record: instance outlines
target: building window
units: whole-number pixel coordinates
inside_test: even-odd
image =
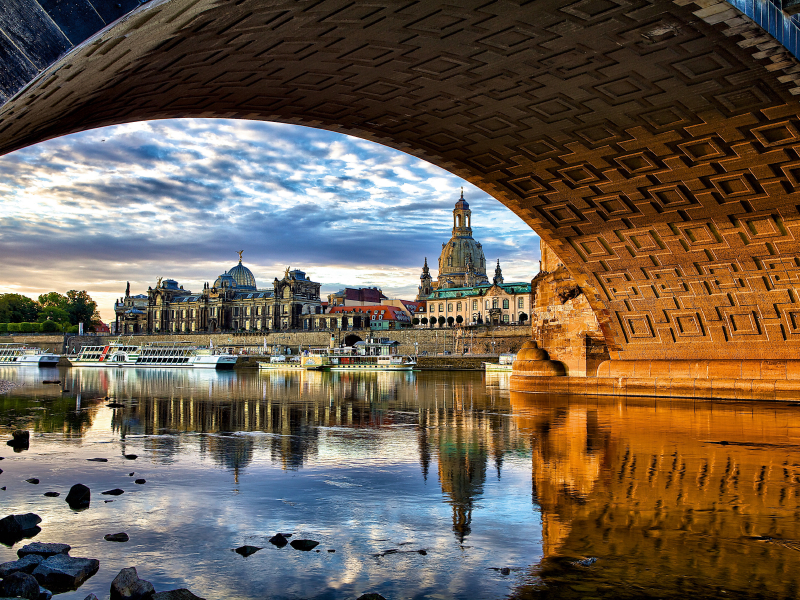
[[[503,309],[508,309],[509,307],[509,300],[507,299],[503,299]]]
[[[456,306],[457,313],[458,311],[459,313],[462,309],[462,303],[460,302],[458,302]]]
[[[452,303],[448,303],[447,308],[448,312],[452,312],[453,310],[453,305]]]
[[[492,301],[492,308],[496,308],[500,307],[498,305],[499,303],[497,298],[494,298]]]
[[[524,308],[524,300],[521,296],[518,300],[518,308]]]
[[[476,300],[474,301],[473,302],[472,309],[475,310],[479,309],[478,308],[478,301]]]
[[[441,302],[439,305],[439,312],[444,312],[444,306]]]
[[[287,305],[283,305],[283,314],[288,314],[288,307]]]
[[[234,307],[233,311],[233,315],[236,316],[240,315],[239,314],[239,309],[238,307]]]
[[[504,314],[502,318],[503,322],[508,323],[509,321],[509,316],[508,314]]]

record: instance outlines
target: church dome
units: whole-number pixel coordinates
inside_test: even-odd
[[[218,288],[225,287],[235,288],[239,287],[236,281],[228,272],[225,272],[216,279],[212,287]]]
[[[244,290],[257,290],[256,281],[252,272],[240,262],[239,264],[230,269],[226,274],[230,276],[235,280],[237,289]]]
[[[477,280],[482,283],[487,282],[485,258],[481,245],[470,237],[458,237],[450,240],[444,247],[439,259],[439,280],[454,279],[460,286],[465,284],[464,278],[470,270],[475,274]]]

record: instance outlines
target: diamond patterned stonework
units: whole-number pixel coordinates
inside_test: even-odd
[[[28,62],[0,53],[6,79],[0,80],[0,151],[6,152],[71,132],[136,120],[195,116],[271,120],[339,131],[391,146],[439,165],[485,190],[526,221],[558,255],[588,297],[615,360],[746,359],[791,359],[800,353],[800,113],[795,80],[800,64],[762,28],[730,3],[713,0],[556,0],[479,2],[300,0],[152,0],[77,46],[65,28],[53,28],[43,51],[32,52]],[[14,0],[10,5],[28,7],[30,31],[44,15],[33,0]],[[29,82],[18,92],[8,73]]]

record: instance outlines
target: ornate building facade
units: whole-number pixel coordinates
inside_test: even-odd
[[[155,287],[148,288],[146,295],[130,296],[130,285],[126,290],[126,296],[115,303],[116,331],[122,334],[136,333],[250,331],[286,330],[302,328],[304,315],[321,314],[320,284],[309,280],[303,271],[286,269],[283,278],[274,278],[272,289],[258,289],[254,275],[242,262],[240,253],[239,264],[217,277],[213,285],[205,284],[200,294],[185,290],[175,280],[159,278]]]

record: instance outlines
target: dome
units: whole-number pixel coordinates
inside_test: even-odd
[[[255,277],[251,271],[240,262],[226,273],[235,280],[237,289],[244,290],[251,290],[255,291],[257,289]]]
[[[459,285],[464,285],[466,275],[469,270],[469,263],[471,262],[472,271],[476,276],[476,280],[481,283],[489,282],[486,276],[486,266],[484,253],[480,244],[470,237],[458,237],[450,240],[442,251],[439,260],[439,281],[452,279]]]
[[[238,286],[236,280],[230,275],[226,272],[219,276],[214,282],[213,287],[218,288],[224,287],[237,288]]]

